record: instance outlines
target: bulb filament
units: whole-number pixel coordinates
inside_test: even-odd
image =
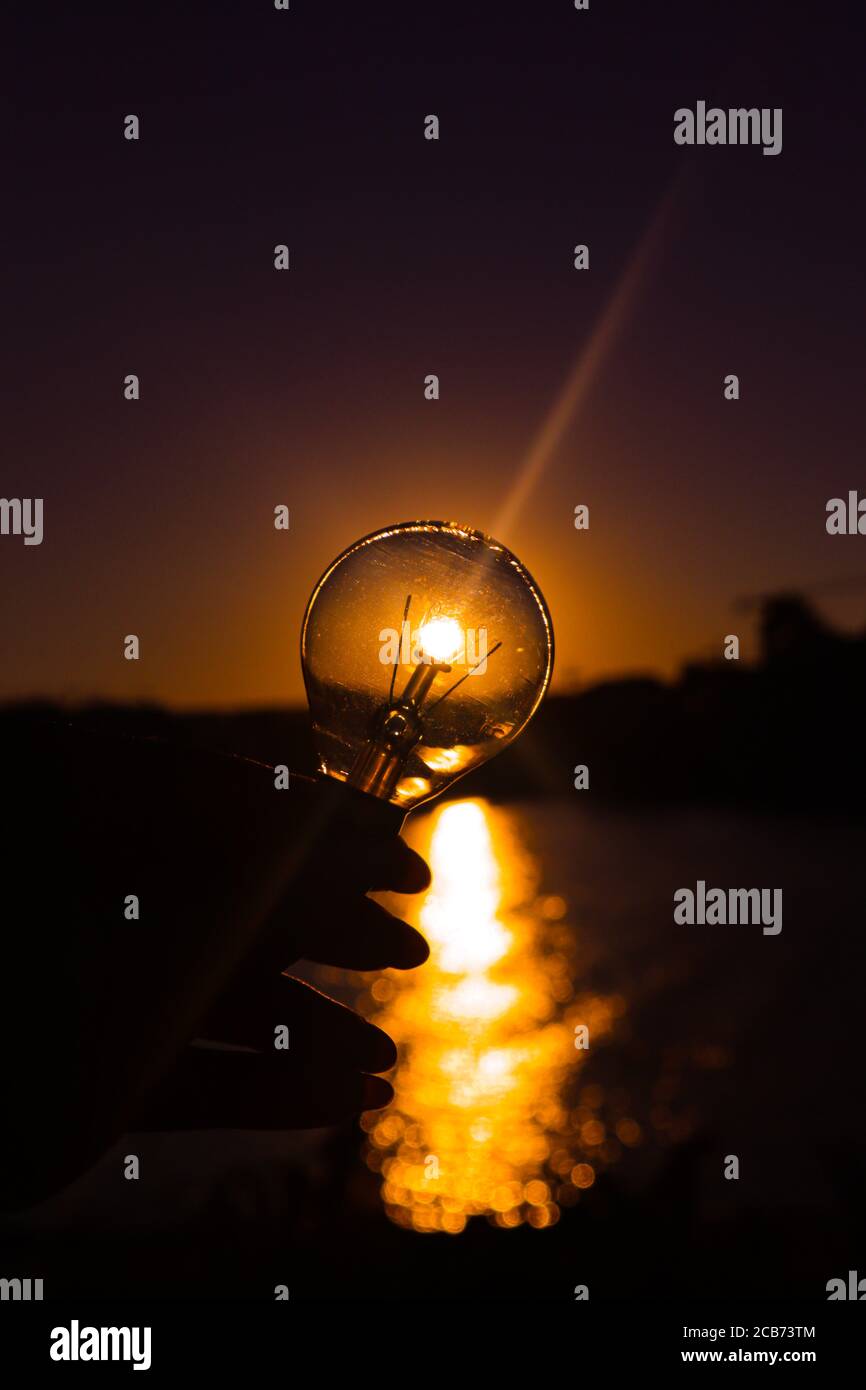
[[[453,617],[434,617],[419,628],[417,656],[422,659],[414,666],[401,696],[396,701],[394,695],[398,658],[393,661],[388,700],[376,714],[369,743],[361,750],[347,779],[350,785],[378,797],[389,798],[402,774],[407,758],[423,734],[422,710],[431,688],[439,675],[451,673],[450,662],[463,647],[463,634],[459,624]],[[427,707],[427,714],[439,704],[503,644],[499,642],[477,664]],[[411,599],[408,594],[404,608],[402,632],[407,622]]]

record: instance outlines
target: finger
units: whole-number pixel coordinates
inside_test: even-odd
[[[371,835],[352,827],[348,833],[336,834],[319,842],[305,864],[300,886],[314,885],[318,888],[322,881],[333,882],[336,874],[339,886],[343,892],[389,891],[405,893],[417,893],[427,889],[431,881],[430,870],[423,858],[396,835]]]
[[[345,897],[338,893],[324,904],[297,904],[287,901],[274,911],[262,936],[248,952],[240,969],[244,977],[261,978],[272,972],[283,971],[299,958],[354,970],[411,969],[425,962],[429,954],[427,943],[419,932],[380,905],[361,895]]]
[[[398,836],[375,841],[367,850],[363,866],[364,884],[368,891],[390,891],[402,893],[419,893],[429,888],[431,881],[431,872],[425,860]]]
[[[260,1049],[261,1053],[274,1055],[276,1041],[288,1044],[279,1050],[334,1070],[347,1069],[372,1073],[386,1071],[395,1065],[397,1058],[396,1046],[387,1034],[351,1010],[302,981],[287,975],[280,975],[272,980],[246,981],[226,993],[199,1028],[200,1036],[221,1042]]]
[[[350,970],[371,971],[391,968],[406,970],[421,966],[429,957],[429,947],[421,933],[371,899],[363,899],[352,906],[351,915],[341,914],[322,926],[321,930],[311,934],[311,940],[305,951],[305,959]]]
[[[426,890],[430,882],[429,870],[423,859],[402,840],[392,827],[386,828],[373,817],[351,815],[352,801],[342,802],[348,791],[327,779],[314,783],[293,774],[292,782],[296,795],[292,807],[299,821],[292,861],[293,872],[310,881],[317,881],[323,874],[332,877],[335,865],[339,865],[340,882],[344,887],[412,893]],[[355,799],[358,793],[347,793]]]
[[[184,1053],[170,1076],[132,1118],[133,1128],[144,1130],[312,1128],[340,1123],[364,1110],[382,1108],[393,1098],[393,1089],[383,1078],[345,1070],[333,1071],[291,1059],[287,1052],[282,1058],[252,1053],[236,1053],[192,1046]]]

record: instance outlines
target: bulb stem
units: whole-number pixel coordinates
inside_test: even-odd
[[[443,663],[422,663],[413,669],[400,700],[383,706],[377,716],[371,740],[360,752],[347,780],[349,785],[374,796],[386,799],[390,798],[404,769],[407,758],[421,737],[423,730],[421,715],[422,706],[438,674],[450,672],[451,667]]]
[[[415,667],[407,683],[400,703],[414,706],[416,710],[420,709],[437,675],[441,672],[446,673],[450,671],[450,666],[439,663],[423,663]]]

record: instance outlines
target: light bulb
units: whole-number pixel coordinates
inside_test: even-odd
[[[407,810],[425,800],[511,743],[535,712],[549,683],[553,658],[553,632],[546,604],[531,576],[507,548],[474,530],[445,522],[411,522],[390,527],[355,542],[328,567],[309,600],[302,627],[301,654],[320,772],[359,791]]]

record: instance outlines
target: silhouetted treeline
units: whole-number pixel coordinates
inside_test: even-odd
[[[455,793],[486,795],[496,799],[574,794],[575,767],[587,766],[591,800],[652,803],[676,801],[773,807],[811,814],[858,811],[863,797],[866,749],[862,731],[866,706],[866,636],[844,637],[823,624],[800,597],[776,596],[763,606],[760,662],[752,667],[735,660],[686,667],[677,681],[668,685],[652,678],[630,678],[602,683],[572,696],[548,698],[528,729],[513,746],[455,786]],[[3,718],[70,718],[106,730],[180,740],[313,773],[315,762],[306,711],[290,708],[250,709],[233,712],[173,712],[158,706],[98,704],[63,709],[48,702],[28,701],[5,706]]]

